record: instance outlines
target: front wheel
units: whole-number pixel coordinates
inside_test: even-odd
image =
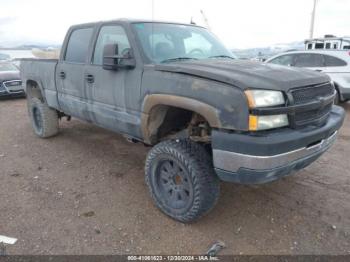
[[[194,221],[209,211],[216,203],[219,196],[219,180],[214,171],[211,159],[204,147],[189,140],[169,140],[160,143],[151,149],[148,154],[145,167],[146,181],[153,199],[159,209],[167,215],[174,219],[185,223]]]

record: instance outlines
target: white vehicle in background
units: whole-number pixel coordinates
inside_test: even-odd
[[[287,66],[292,66],[306,68],[317,71],[325,73],[331,78],[337,90],[338,94],[336,98],[336,103],[340,102],[344,102],[350,100],[350,51],[340,51],[335,50],[331,51],[319,50],[313,50],[311,51],[297,51],[282,53],[272,57],[266,61],[266,63],[282,65]]]
[[[309,39],[305,40],[305,50],[350,50],[350,37],[337,37],[333,35],[325,35],[325,37],[323,38],[319,38]]]

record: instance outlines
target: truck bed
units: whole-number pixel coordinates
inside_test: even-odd
[[[56,77],[56,67],[59,59],[41,59],[29,58],[27,59],[21,59],[20,70],[21,77],[24,90],[26,91],[27,83],[28,79],[36,81],[40,85],[39,87],[44,95],[49,106],[54,108],[59,109],[57,100]]]

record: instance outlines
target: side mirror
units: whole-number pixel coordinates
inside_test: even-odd
[[[136,66],[136,62],[133,56],[132,57],[131,49],[123,55],[119,55],[119,51],[118,44],[108,44],[104,46],[103,53],[103,69],[108,70],[117,70],[121,68],[133,68]]]

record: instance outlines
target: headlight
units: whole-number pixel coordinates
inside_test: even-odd
[[[285,105],[285,100],[282,92],[278,91],[264,90],[249,90],[245,91],[248,102],[249,108],[252,109],[260,107],[268,107],[281,105]],[[288,117],[286,114],[274,115],[264,115],[262,116],[249,114],[249,130],[252,131],[264,130],[287,126],[289,125]]]
[[[248,100],[249,106],[250,108],[259,107],[266,107],[270,106],[283,105],[285,102],[284,96],[283,96],[282,92],[278,91],[264,90],[246,90],[245,93]]]
[[[286,114],[282,114],[280,115],[259,116],[251,115],[249,117],[249,130],[251,131],[264,130],[276,128],[286,126],[290,125],[289,124],[288,118]]]

